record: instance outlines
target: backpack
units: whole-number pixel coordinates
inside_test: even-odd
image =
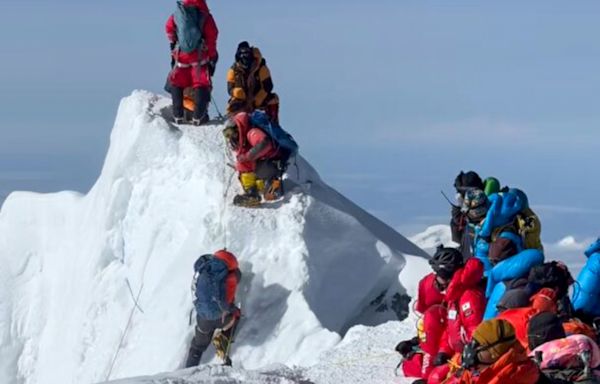
[[[213,255],[203,255],[198,259],[194,265],[195,272],[192,284],[192,293],[195,307],[198,317],[208,320],[216,320],[220,318],[223,311],[229,308],[225,296],[225,281],[230,272],[225,262],[221,260]]]
[[[517,231],[521,237],[522,237],[525,249],[536,249],[543,250],[543,246],[541,240],[541,223],[538,216],[529,208],[526,208],[518,214],[515,221]]]
[[[598,375],[597,367],[600,368],[600,350],[597,344],[591,339],[583,335],[573,335],[565,338],[550,341],[541,345],[532,351],[530,355],[535,359],[544,375],[551,379],[564,380],[568,382],[582,382],[597,379]]]
[[[184,5],[182,1],[178,1],[176,10],[174,13],[174,18],[177,29],[177,36],[179,48],[182,51],[186,53],[192,53],[200,48],[203,38],[202,32],[205,19],[204,13],[196,7],[192,6]]]
[[[279,150],[282,155],[281,160],[286,164],[290,158],[296,156],[299,147],[293,137],[278,124],[271,121],[266,113],[257,109],[250,116],[250,125],[259,128],[265,132],[271,139],[276,148]]]
[[[523,244],[525,249],[538,249],[543,252],[543,246],[541,240],[541,223],[538,216],[535,213],[529,206],[528,197],[522,190],[515,188],[511,188],[509,191],[517,195],[519,199],[521,199],[523,203],[523,208],[517,215],[515,219],[514,224],[518,233],[523,238]]]

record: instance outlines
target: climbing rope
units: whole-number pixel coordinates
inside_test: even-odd
[[[138,300],[134,295],[133,290],[131,286],[130,282],[128,278],[126,278],[126,283],[130,293],[130,295],[134,303],[136,308],[143,314],[144,312],[140,306],[139,305]],[[141,293],[141,289],[140,287],[140,291]],[[139,294],[138,292],[138,296],[139,298]]]
[[[214,98],[211,93],[211,101],[218,115],[220,120],[223,121],[225,120],[225,118],[221,113],[216,102]]]
[[[223,237],[223,248],[227,250],[228,242],[227,233],[226,216],[228,203],[227,198],[233,181],[233,177],[235,174],[235,168],[230,165],[235,162],[231,153],[228,147],[227,141],[225,137],[221,135],[223,139],[224,145],[223,180],[228,180],[222,196],[223,200],[219,218],[220,218],[220,222],[221,230]],[[229,168],[233,168],[228,177],[227,178],[227,173]],[[219,130],[217,134],[222,134]]]
[[[116,361],[121,350],[123,346],[123,343],[128,333],[131,326],[132,320],[136,309],[140,310],[140,312],[144,313],[138,304],[139,300],[144,284],[141,284],[136,297],[134,298],[132,289],[128,279],[125,280],[128,286],[134,302],[134,306],[131,309],[126,327],[122,335],[117,349],[114,355],[106,377],[105,381],[109,381],[111,375],[113,371]]]

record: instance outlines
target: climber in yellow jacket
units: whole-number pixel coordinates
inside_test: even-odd
[[[235,63],[232,65],[227,74],[228,92],[230,96],[228,104],[227,111],[230,116],[234,115],[239,112],[246,112],[250,113],[256,109],[264,110],[273,122],[278,122],[279,99],[276,93],[273,92],[273,84],[270,72],[266,64],[266,60],[263,58],[259,49],[255,47],[251,47],[248,42],[244,41],[238,45],[235,57]]]

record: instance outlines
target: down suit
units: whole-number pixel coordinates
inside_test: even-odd
[[[203,44],[199,51],[188,53],[179,50],[176,45],[177,41],[177,26],[173,14],[169,17],[166,23],[166,33],[169,40],[174,47],[172,54],[175,61],[175,66],[169,76],[169,80],[172,85],[179,88],[212,88],[208,63],[215,64],[218,58],[217,47],[218,29],[206,3],[204,0],[184,0],[183,4],[187,6],[192,6],[198,8],[204,16],[204,21],[202,30]]]
[[[584,267],[579,274],[577,280],[577,284],[574,285],[574,289],[572,297],[572,301],[575,311],[581,312],[588,317],[600,317],[600,238],[584,252],[588,259]]]

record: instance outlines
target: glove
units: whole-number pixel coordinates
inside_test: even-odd
[[[399,342],[395,348],[396,351],[406,358],[413,350],[414,347],[418,345],[419,341],[418,337],[414,337],[414,338],[407,340]]]
[[[247,155],[245,154],[239,154],[236,159],[238,163],[244,163],[249,161]]]
[[[447,363],[450,357],[446,353],[442,352],[441,352],[437,354],[433,362],[434,367],[435,366],[438,366],[443,365]]]
[[[213,60],[210,60],[207,64],[208,72],[211,78],[212,77],[213,77],[216,70],[216,66],[217,62],[214,58]]]
[[[170,51],[173,52],[177,44],[176,42],[170,42]],[[172,53],[171,55],[171,62],[170,64],[171,68],[174,68],[175,64],[175,59]]]

